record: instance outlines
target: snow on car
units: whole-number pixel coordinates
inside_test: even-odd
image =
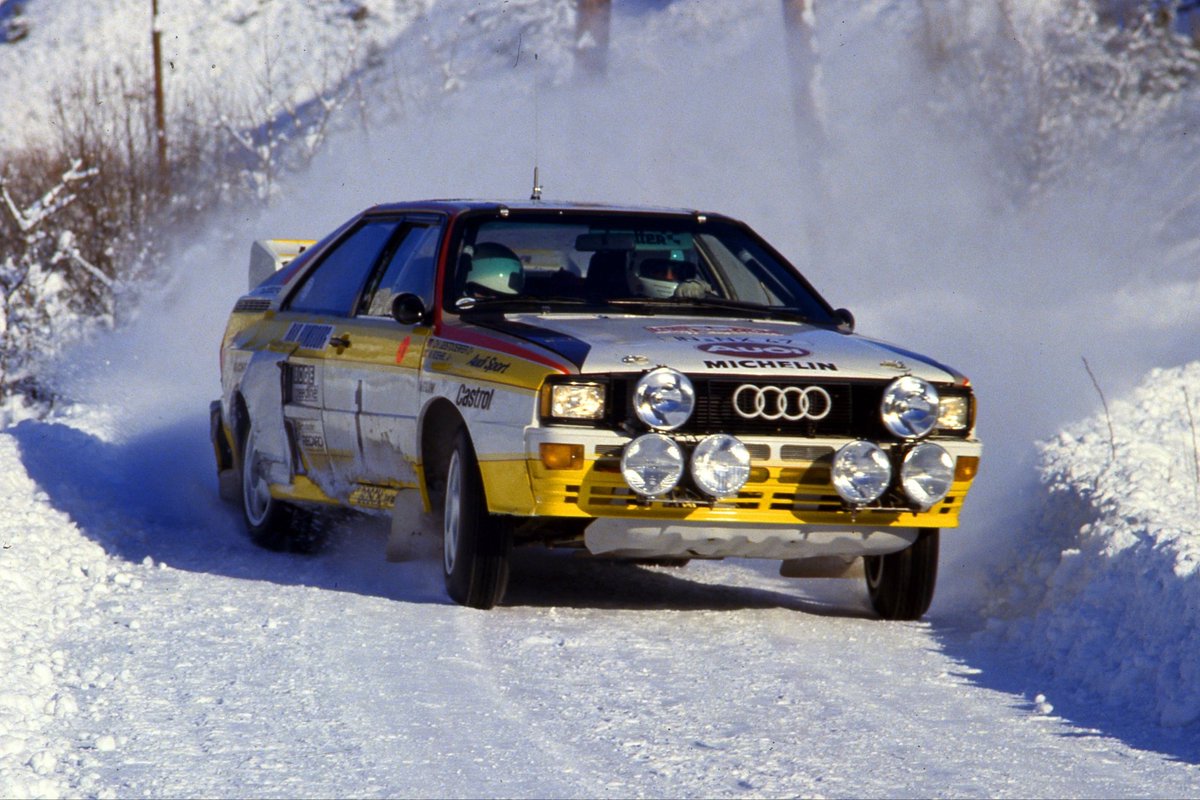
[[[222,398],[212,404],[212,436],[224,496],[240,502],[253,541],[270,548],[313,549],[321,540],[314,516],[332,505],[398,515],[407,495],[440,520],[446,590],[456,602],[487,609],[504,598],[511,547],[530,544],[578,548],[600,556],[680,564],[691,558],[778,558],[784,575],[816,577],[864,573],[873,608],[885,619],[918,619],[935,593],[940,528],[953,528],[978,467],[981,447],[974,435],[974,396],[965,376],[924,356],[854,334],[852,314],[831,307],[796,269],[745,224],[724,216],[692,211],[570,204],[433,201],[382,205],[363,211],[320,242],[281,241],[255,244],[250,271],[269,275],[236,303],[221,348]]]

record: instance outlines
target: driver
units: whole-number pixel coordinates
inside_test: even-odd
[[[655,257],[642,259],[633,268],[630,281],[632,290],[642,296],[659,299],[680,298],[703,298],[712,291],[708,283],[698,276],[696,265],[683,259],[682,254],[673,252],[670,257]]]
[[[520,294],[524,287],[524,273],[520,259],[515,252],[506,246],[495,242],[483,242],[476,245],[471,256],[471,263],[463,285],[467,293],[476,295],[483,294],[488,296]]]

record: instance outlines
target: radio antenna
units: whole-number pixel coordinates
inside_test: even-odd
[[[530,200],[535,201],[540,201],[543,187],[539,182],[538,166],[535,163],[534,170],[532,194],[531,192]]]
[[[540,97],[539,84],[536,71],[538,54],[535,50],[532,68],[530,72],[532,80],[534,112],[533,116],[534,130],[534,163],[533,184],[530,201],[540,202],[543,188],[539,181],[540,129]]]

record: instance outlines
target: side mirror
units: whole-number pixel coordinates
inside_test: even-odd
[[[834,315],[839,324],[839,328],[847,332],[853,332],[855,327],[855,320],[854,316],[850,310],[845,308],[839,308],[834,311]]]
[[[391,317],[402,325],[412,325],[420,322],[425,318],[426,309],[420,297],[411,293],[402,293],[393,298],[391,309]]]

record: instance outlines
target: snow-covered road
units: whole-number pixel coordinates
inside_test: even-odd
[[[1134,748],[1103,731],[1077,728],[1034,702],[1036,683],[1015,694],[992,687],[1020,676],[988,674],[994,660],[937,616],[929,623],[890,624],[872,620],[859,581],[793,581],[755,562],[695,562],[682,569],[639,567],[541,551],[520,551],[506,604],[490,613],[457,607],[445,599],[432,541],[406,564],[387,564],[383,527],[364,522],[340,527],[326,552],[316,557],[260,552],[243,537],[237,515],[216,501],[205,459],[202,418],[133,441],[109,442],[85,430],[95,422],[25,423],[0,436],[5,474],[26,472],[42,488],[11,482],[5,504],[38,526],[5,526],[6,557],[38,543],[52,543],[60,563],[54,616],[70,620],[51,641],[19,640],[54,676],[31,690],[29,706],[69,696],[75,708],[50,718],[31,712],[23,761],[43,751],[57,759],[38,784],[31,768],[6,772],[17,793],[159,796],[1193,796],[1200,791],[1199,768]],[[169,480],[175,501],[161,502],[169,471],[191,464]]]

